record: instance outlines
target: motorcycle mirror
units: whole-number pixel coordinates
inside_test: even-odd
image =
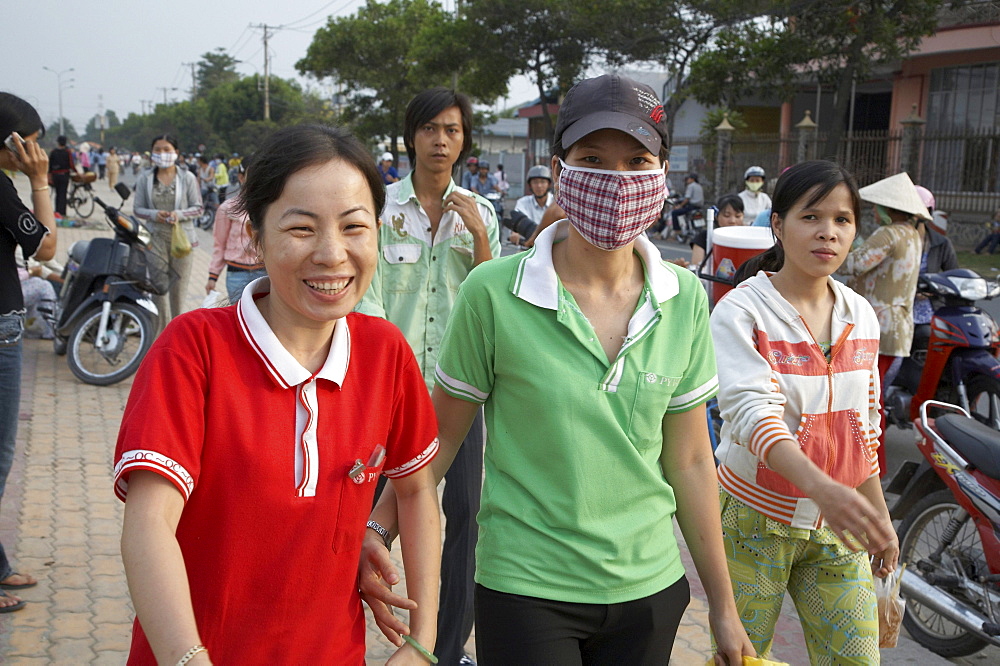
[[[131,194],[130,188],[122,182],[118,182],[115,186],[115,190],[119,195],[122,198],[123,202],[129,198]]]

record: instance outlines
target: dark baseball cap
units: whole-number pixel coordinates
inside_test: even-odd
[[[615,129],[625,132],[639,141],[653,154],[659,154],[661,146],[668,144],[666,119],[662,104],[653,89],[630,78],[618,75],[604,75],[581,81],[572,87],[566,95],[560,108],[555,129],[554,144],[562,146],[566,150],[586,135],[602,129]]]

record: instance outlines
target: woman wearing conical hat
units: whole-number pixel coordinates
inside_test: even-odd
[[[885,390],[892,382],[903,359],[909,355],[913,336],[913,305],[920,268],[921,240],[914,223],[919,219],[930,220],[930,216],[909,176],[904,172],[884,179],[860,189],[861,199],[874,205],[875,218],[880,226],[860,247],[851,252],[839,273],[852,277],[847,284],[870,302],[880,323],[879,367],[883,414],[878,456],[881,475],[885,475],[884,444],[884,400]]]

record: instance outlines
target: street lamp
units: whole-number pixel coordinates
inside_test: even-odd
[[[64,136],[65,134],[63,108],[62,96],[63,88],[63,84],[62,75],[75,71],[72,67],[66,70],[61,71],[57,71],[43,65],[43,69],[53,73],[57,76],[58,92],[59,119],[60,131],[60,135]],[[65,83],[70,84],[75,80],[74,79],[70,79]]]

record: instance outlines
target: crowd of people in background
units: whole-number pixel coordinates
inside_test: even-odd
[[[113,187],[129,172],[134,178],[133,213],[151,229],[151,248],[178,276],[167,295],[157,296],[158,336],[136,376],[115,450],[114,490],[126,504],[121,548],[136,614],[130,663],[202,664],[210,661],[361,661],[365,650],[364,600],[383,633],[400,648],[392,663],[473,664],[464,648],[475,625],[478,659],[484,663],[664,663],[691,595],[671,521],[677,519],[709,601],[716,664],[769,653],[784,594],[796,601],[809,654],[865,664],[879,659],[874,580],[894,572],[900,551],[878,479],[885,473],[883,396],[931,305],[916,293],[918,274],[958,267],[954,248],[934,216],[934,196],[901,173],[859,189],[850,173],[829,160],[794,163],[771,180],[760,165],[746,167],[740,192],[717,193],[712,212],[699,173],[685,173],[683,191],[668,200],[669,131],[655,91],[626,77],[606,74],[576,83],[559,106],[550,163],[530,166],[513,209],[504,209],[512,185],[503,166],[473,155],[472,106],[466,95],[441,87],[416,94],[406,110],[402,137],[410,172],[400,174],[393,151],[374,157],[347,130],[308,124],[276,131],[251,155],[181,151],[178,137],[161,134],[142,152],[58,139],[48,157],[38,146],[42,122],[23,100],[0,92],[0,131],[15,140],[0,152],[0,167],[26,173],[33,187],[30,211],[5,175],[0,180],[0,280],[0,384],[17,399],[23,331],[51,338],[40,313],[56,294],[55,219],[65,215],[71,175],[90,172]],[[740,268],[734,289],[711,308],[698,274],[711,253],[713,229],[768,226],[775,245]],[[196,247],[196,224],[213,233],[205,293],[219,292],[224,306],[184,313],[193,255],[172,252],[178,232]],[[12,591],[37,584],[35,577],[15,572],[0,545],[0,614],[24,607]],[[10,465],[18,413],[0,411],[0,495]],[[830,381],[821,385],[772,360],[791,352]],[[391,591],[400,577],[388,555],[397,535],[402,541],[408,596]],[[714,453],[707,428],[706,402],[717,397],[723,424]],[[664,261],[654,240],[689,244],[691,260]],[[1000,245],[1000,211],[976,253]],[[834,361],[846,343],[862,358],[845,372]],[[797,428],[804,418],[828,425],[829,441]],[[862,239],[863,205],[871,206],[877,230]],[[246,571],[282,571],[265,588]],[[505,240],[533,251],[500,257]]]

